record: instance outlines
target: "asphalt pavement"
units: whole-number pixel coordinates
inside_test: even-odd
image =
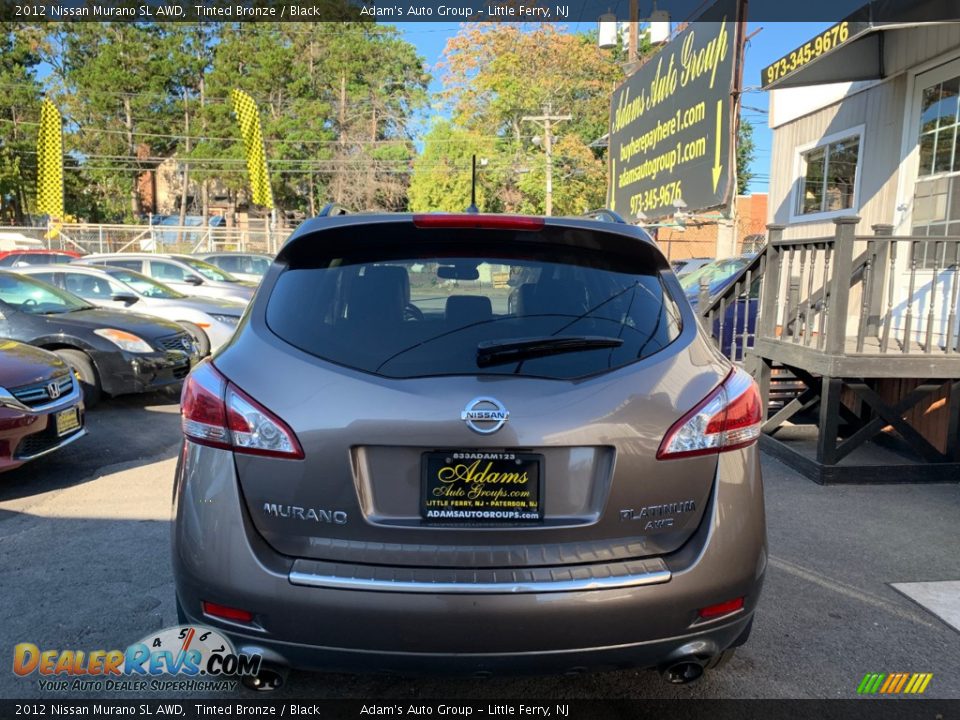
[[[275,698],[439,699],[710,698],[852,698],[865,672],[933,672],[926,698],[960,698],[960,633],[890,587],[891,583],[960,580],[957,528],[960,521],[959,484],[819,487],[770,458],[763,459],[770,547],[769,569],[751,640],[729,664],[690,686],[671,686],[650,671],[625,671],[568,677],[402,678],[294,672]],[[179,441],[178,406],[172,397],[155,394],[107,401],[87,415],[90,435],[60,453],[0,476],[0,653],[9,669],[14,644],[30,641],[44,648],[120,649],[161,628],[176,624],[169,544],[171,487]],[[36,677],[22,678],[0,670],[0,698],[55,697],[39,688]]]

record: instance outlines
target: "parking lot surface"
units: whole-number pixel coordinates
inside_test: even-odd
[[[765,588],[750,641],[727,666],[688,686],[669,686],[654,672],[626,671],[569,677],[415,678],[296,673],[272,697],[446,699],[603,698],[852,698],[865,673],[933,672],[925,697],[960,699],[960,633],[891,587],[891,583],[960,580],[956,530],[960,516],[960,484],[819,487],[769,458],[764,458],[770,556]],[[57,454],[0,477],[0,653],[7,653],[7,669],[15,643],[32,642],[43,648],[99,649],[122,648],[152,632],[176,623],[169,545],[171,488],[179,441],[178,405],[171,395],[156,394],[109,400],[88,414],[89,436]],[[21,679],[8,670],[0,673],[0,698],[56,697],[38,687],[36,676]]]

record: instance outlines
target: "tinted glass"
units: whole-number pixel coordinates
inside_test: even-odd
[[[217,256],[209,259],[210,263],[224,270],[231,272],[242,272],[242,268],[240,264],[240,258],[233,256]]]
[[[143,261],[139,260],[128,260],[110,259],[102,261],[102,264],[108,265],[112,267],[117,267],[124,268],[140,272],[143,268]],[[97,262],[100,264],[101,260]]]
[[[366,258],[326,258],[307,267],[293,265],[278,278],[266,308],[268,327],[283,340],[317,357],[371,373],[400,378],[445,375],[512,374],[565,379],[583,377],[632,363],[664,348],[678,336],[681,326],[677,307],[665,291],[658,270],[623,272],[623,264],[594,253],[588,257],[573,249],[541,251],[537,256],[461,246],[455,257],[411,253],[409,244],[403,246],[406,257],[377,258],[371,251]],[[620,347],[592,348],[480,367],[477,352],[482,344],[501,344],[528,338],[562,338],[622,339]]]
[[[44,255],[42,260],[38,260],[34,263],[32,260],[30,264],[66,264],[72,262],[73,258],[72,256],[62,253],[53,253],[46,255]]]
[[[65,273],[64,278],[65,289],[69,292],[80,297],[93,301],[107,301],[112,300],[113,295],[123,293],[123,287],[118,283],[112,283],[106,278],[80,273]]]
[[[710,295],[717,293],[727,285],[732,279],[737,274],[750,262],[750,258],[733,258],[728,260],[715,261],[703,266],[680,278],[680,284],[688,295],[695,296],[699,294],[701,279],[706,279]]]
[[[249,264],[246,272],[251,274],[264,275],[270,267],[271,261],[266,258],[254,256],[252,256],[247,259]]]
[[[112,269],[108,271],[113,278],[126,285],[136,293],[145,297],[173,299],[187,297],[165,285],[137,272],[121,269]]]
[[[150,260],[150,276],[162,281],[179,282],[184,282],[189,273],[182,267],[176,264],[159,260]]]
[[[206,278],[211,280],[223,282],[237,282],[236,278],[212,264],[192,258],[181,258],[182,262],[188,265]]]
[[[59,314],[92,307],[90,304],[73,295],[45,283],[23,276],[0,274],[0,301],[22,312],[39,315],[46,314]]]
[[[21,254],[17,253],[0,258],[0,266],[5,267],[11,267],[20,260]]]

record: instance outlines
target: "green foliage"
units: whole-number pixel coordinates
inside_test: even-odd
[[[414,167],[410,205],[417,210],[462,209],[469,201],[469,157],[475,151],[489,160],[481,172],[479,193],[483,210],[544,213],[546,163],[542,126],[524,118],[545,115],[571,115],[571,119],[553,124],[553,214],[578,214],[604,203],[606,174],[603,156],[590,145],[607,131],[610,93],[623,78],[622,49],[600,50],[591,34],[569,34],[548,23],[524,27],[509,23],[465,26],[446,46],[442,63],[444,88],[442,95],[452,116],[452,123],[437,123],[427,138],[423,154]],[[533,136],[540,136],[540,146],[532,143]]]
[[[471,204],[472,157],[476,154],[478,161],[477,206],[485,212],[500,210],[502,204],[496,196],[493,180],[500,174],[495,167],[489,165],[490,157],[496,154],[495,144],[491,139],[457,128],[447,120],[440,120],[434,123],[424,142],[424,149],[414,162],[412,180],[409,192],[410,209],[415,212],[445,211],[450,212],[461,212]]]
[[[41,58],[38,53],[39,35],[37,28],[9,23],[0,23],[0,223],[22,222],[31,209],[35,195],[36,169],[35,157],[30,154],[35,149],[37,128],[30,122],[36,122],[41,94],[40,85],[36,78],[36,70]]]
[[[144,215],[138,184],[144,184],[152,171],[170,176],[174,206],[179,205],[183,174],[188,176],[186,197],[190,214],[200,213],[200,198],[212,194],[239,208],[249,203],[244,155],[229,94],[235,87],[247,91],[259,105],[275,201],[281,210],[314,212],[331,199],[362,209],[405,209],[410,168],[415,152],[410,128],[412,116],[426,103],[429,79],[414,48],[391,27],[369,23],[71,23],[38,27],[0,25],[0,82],[17,90],[0,94],[0,213],[17,212],[33,195],[36,125],[41,89],[35,69],[42,61],[52,69],[44,83],[64,117],[66,164],[65,190],[67,211],[93,220],[131,221]]]
[[[737,182],[737,194],[746,194],[750,183],[754,175],[750,168],[755,156],[755,146],[753,138],[753,126],[749,121],[741,117],[738,132],[736,152]]]

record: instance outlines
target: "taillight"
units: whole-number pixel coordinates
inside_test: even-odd
[[[196,443],[243,453],[297,459],[305,457],[303,451],[293,431],[280,419],[223,377],[209,361],[204,361],[191,372],[184,383],[181,400],[182,429],[185,436]]]
[[[529,231],[541,230],[544,226],[544,219],[539,217],[508,215],[462,213],[464,214],[417,214],[413,216],[413,224],[419,228],[459,229],[499,229]]]
[[[253,613],[249,611],[213,603],[206,601],[202,601],[201,605],[204,613],[211,616],[234,621],[248,623],[253,620]]]
[[[699,616],[703,619],[712,619],[736,612],[743,608],[744,602],[744,597],[739,597],[721,603],[703,608],[698,611]]]
[[[181,397],[181,408],[182,430],[185,436],[199,443],[215,447],[230,449],[230,440],[226,425],[226,408],[223,401],[226,382],[207,360],[196,366],[184,382]]]
[[[720,386],[672,426],[663,439],[657,453],[657,459],[670,459],[718,453],[748,446],[754,443],[759,436],[763,417],[758,386],[744,370],[734,369]]]

